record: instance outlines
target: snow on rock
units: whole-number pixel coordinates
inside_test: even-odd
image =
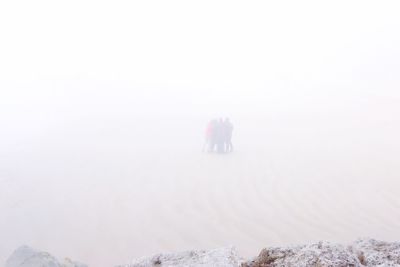
[[[359,261],[356,255],[347,250],[346,248],[341,245],[332,244],[327,242],[321,242],[308,245],[295,246],[291,247],[280,247],[263,249],[258,257],[251,261],[242,264],[243,267],[287,267],[307,267],[311,266],[320,267],[343,267],[347,266],[358,267],[362,266]]]
[[[121,266],[118,267],[167,267],[171,266],[176,267],[204,267],[208,266],[219,267],[236,267],[240,266],[240,260],[235,249],[232,247],[228,247],[226,248],[222,248],[211,250],[198,250],[181,252],[175,253],[159,254],[149,258],[142,258],[134,261],[130,264]]]
[[[158,254],[148,258],[142,258],[135,260],[129,264],[118,267],[218,267],[330,267],[400,267],[400,242],[389,242],[379,241],[372,239],[360,239],[347,246],[325,242],[321,242],[304,245],[285,247],[272,247],[263,249],[259,255],[253,259],[245,262],[238,255],[235,249],[232,247],[221,248],[212,250],[197,250],[173,253]],[[37,251],[27,246],[22,246],[15,251],[7,261],[5,267],[87,267],[87,265],[67,259],[61,262],[47,252]]]
[[[372,239],[360,239],[352,244],[352,250],[357,254],[360,261],[363,265],[368,266],[377,266],[386,267],[393,266],[400,267],[400,242],[389,242],[379,241]]]
[[[61,263],[61,267],[88,267],[87,265],[77,261],[72,261],[71,259],[67,258],[65,258]]]
[[[322,242],[305,245],[282,248],[267,248],[262,250],[258,257],[250,261],[243,263],[241,267],[307,267],[311,266],[316,267],[362,267],[366,266],[385,267],[400,267],[400,243],[394,243],[372,240],[374,239],[361,239],[348,246],[333,244],[326,242]]]
[[[22,246],[14,251],[7,261],[5,267],[87,267],[87,265],[77,262],[72,261],[69,259],[65,259],[64,261],[60,262],[53,256],[46,252],[38,251],[31,248],[27,246]]]

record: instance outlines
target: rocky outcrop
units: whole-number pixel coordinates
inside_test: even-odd
[[[282,248],[267,248],[262,250],[258,257],[242,264],[242,267],[362,267],[366,266],[393,267],[400,267],[400,243],[393,243],[378,241],[371,239],[360,239],[348,246],[333,244],[326,242],[322,242],[306,245],[297,246]]]
[[[159,254],[149,258],[144,258],[136,260],[130,264],[119,267],[181,267],[185,266],[198,267],[208,266],[219,267],[321,267],[363,267],[367,266],[386,267],[400,267],[400,243],[394,243],[378,241],[371,239],[360,239],[348,245],[343,245],[326,242],[321,242],[303,245],[284,247],[271,247],[263,249],[259,255],[252,260],[244,261],[239,258],[234,248],[227,248],[205,251],[190,251],[177,253]]]
[[[38,251],[31,248],[27,246],[22,246],[14,251],[7,261],[5,267],[87,267],[87,265],[67,259],[60,262],[53,256],[46,252]]]
[[[241,265],[244,267],[264,267],[268,266],[275,267],[306,267],[310,266],[321,267],[343,267],[347,266],[358,267],[362,266],[357,256],[342,245],[334,245],[326,242],[313,243],[315,244],[297,246],[282,248],[271,248],[263,249],[258,257],[253,260]]]
[[[211,250],[196,250],[174,253],[158,254],[148,258],[141,258],[133,261],[129,264],[117,266],[121,267],[221,267],[335,267],[368,267],[372,266],[381,267],[400,267],[400,242],[389,242],[379,241],[372,239],[360,239],[349,245],[343,245],[326,242],[321,242],[304,245],[285,247],[271,247],[263,249],[257,258],[246,261],[242,260],[238,255],[237,251],[232,247],[223,248]],[[22,246],[15,251],[7,261],[5,267],[87,267],[87,265],[67,259],[59,261],[53,256],[46,252],[37,251],[27,246]]]
[[[227,248],[223,248],[212,250],[198,250],[181,252],[175,253],[159,254],[149,258],[143,258],[135,260],[131,263],[126,265],[118,266],[121,267],[165,267],[169,266],[180,267],[189,267],[187,266],[196,267],[208,267],[212,266],[219,267],[236,267],[240,266],[240,260],[236,251],[232,246]]]
[[[360,239],[353,243],[351,248],[353,252],[357,255],[362,265],[367,266],[400,266],[400,242],[389,242],[379,241],[372,239]]]

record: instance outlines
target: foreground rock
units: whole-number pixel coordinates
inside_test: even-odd
[[[378,241],[371,239],[360,239],[347,246],[325,242],[320,242],[311,244],[286,247],[271,247],[262,250],[258,257],[248,261],[242,261],[238,256],[235,249],[231,248],[227,248],[205,251],[190,251],[177,253],[159,254],[149,258],[142,258],[134,261],[130,264],[119,267],[181,267],[185,266],[196,267],[210,266],[217,267],[315,267],[363,267],[367,266],[392,267],[400,267],[400,243],[394,243]]]
[[[240,266],[240,260],[235,249],[232,247],[227,248],[223,248],[212,250],[202,250],[190,251],[175,253],[161,254],[155,255],[150,258],[142,258],[134,261],[130,264],[121,266],[119,267],[152,267],[159,266],[165,267],[169,266],[180,267],[204,267],[208,266],[221,267],[236,267]]]
[[[316,266],[317,267],[340,267],[351,266],[358,267],[362,266],[357,256],[346,248],[341,245],[335,245],[325,242],[316,243],[308,245],[296,246],[284,248],[273,248],[263,249],[257,258],[242,265],[244,267],[262,267],[266,266],[287,267],[293,266],[300,267]]]
[[[372,239],[360,239],[353,243],[352,248],[351,248],[355,254],[357,254],[360,261],[363,266],[400,266],[400,242],[387,242],[379,241]]]
[[[87,267],[87,265],[67,259],[61,262],[59,261],[53,256],[46,252],[38,251],[31,248],[27,246],[23,246],[15,250],[12,254],[7,261],[5,267]]]
[[[361,239],[348,246],[346,246],[326,242],[322,242],[306,245],[283,248],[271,248],[263,249],[258,257],[250,261],[243,263],[241,267],[307,267],[311,266],[320,267],[362,267],[366,266],[395,267],[400,267],[400,243],[393,243],[378,241],[371,239]]]
[[[149,258],[143,258],[135,260],[129,264],[118,267],[204,267],[208,266],[217,267],[323,267],[363,267],[367,266],[386,267],[400,267],[400,242],[385,242],[372,239],[360,239],[347,246],[326,242],[322,242],[304,245],[285,247],[272,247],[263,249],[257,258],[247,261],[242,261],[233,247],[223,248],[212,250],[196,250],[183,252],[159,254]],[[48,253],[35,250],[26,246],[22,246],[15,251],[7,261],[5,267],[87,267],[87,265],[67,259],[60,262],[54,257]]]

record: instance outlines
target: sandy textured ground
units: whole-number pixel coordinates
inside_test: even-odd
[[[4,262],[14,249],[25,244],[43,249],[61,258],[67,256],[98,267],[110,266],[126,262],[134,258],[162,252],[210,248],[235,245],[242,256],[257,255],[261,247],[286,245],[321,240],[344,242],[365,236],[391,241],[400,239],[398,224],[400,219],[399,170],[396,158],[399,148],[394,135],[382,140],[383,133],[391,133],[389,128],[364,135],[350,128],[338,129],[320,126],[317,130],[304,127],[283,130],[277,126],[275,131],[246,132],[243,127],[236,130],[236,151],[228,155],[221,155],[201,153],[201,143],[186,140],[166,142],[147,137],[133,139],[121,132],[113,132],[110,140],[107,132],[93,135],[78,131],[67,133],[63,130],[47,139],[39,139],[9,145],[9,149],[1,154],[3,163],[1,167],[0,207],[2,218],[0,222],[0,262]],[[80,137],[79,142],[68,142],[74,134]]]

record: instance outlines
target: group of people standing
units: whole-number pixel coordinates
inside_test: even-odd
[[[233,151],[233,147],[231,139],[232,138],[233,126],[229,119],[227,117],[224,121],[221,117],[221,119],[215,119],[210,121],[207,126],[206,131],[206,141],[203,150],[204,152],[205,148],[208,152],[227,153]]]

